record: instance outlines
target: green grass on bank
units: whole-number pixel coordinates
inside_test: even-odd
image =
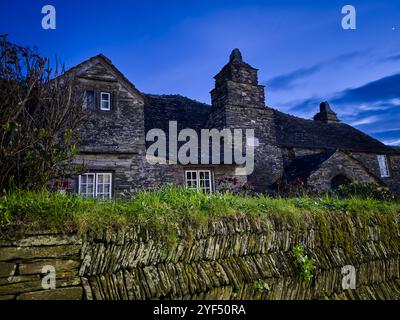
[[[375,217],[396,216],[400,213],[400,201],[384,201],[356,198],[340,199],[332,196],[288,198],[273,198],[265,196],[249,197],[233,195],[229,193],[206,195],[175,187],[165,187],[155,191],[140,191],[134,198],[127,200],[121,199],[110,201],[103,201],[84,198],[74,195],[65,195],[58,193],[42,192],[38,193],[28,192],[18,192],[0,197],[0,228],[12,228],[33,229],[44,228],[53,229],[64,232],[84,232],[88,230],[97,231],[107,228],[121,228],[130,224],[143,224],[159,232],[163,230],[170,234],[179,227],[185,227],[189,225],[194,228],[212,219],[234,215],[246,215],[253,219],[262,216],[269,216],[278,221],[295,225],[300,225],[309,218],[316,219],[323,224],[328,214],[335,213],[356,216],[367,219]]]

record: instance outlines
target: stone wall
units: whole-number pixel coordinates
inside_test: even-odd
[[[380,178],[382,182],[386,184],[392,191],[392,192],[400,194],[400,155],[387,155],[388,160],[390,177]],[[354,152],[350,155],[362,163],[372,173],[377,177],[380,177],[380,172],[379,165],[377,157],[377,154],[369,153],[356,153]]]
[[[399,217],[378,217],[364,220],[339,214],[328,215],[324,225],[310,216],[305,217],[302,230],[291,223],[283,223],[274,216],[259,218],[235,217],[221,218],[199,226],[192,225],[180,230],[177,242],[167,241],[149,229],[139,225],[132,226],[122,231],[105,231],[102,235],[88,233],[83,236],[54,234],[47,232],[28,234],[15,240],[14,232],[3,232],[0,241],[0,299],[94,299],[98,300],[141,299],[363,299],[400,299],[400,286]],[[314,277],[310,283],[300,277],[293,253],[293,247],[303,245],[308,256],[315,261]],[[342,266],[353,265],[356,271],[356,289],[343,291],[342,286]],[[56,290],[42,290],[42,268],[49,265],[56,268]],[[269,290],[258,290],[254,284],[261,281]],[[194,230],[191,237],[186,236],[190,226]]]
[[[331,181],[335,176],[340,175],[345,176],[352,181],[358,181],[364,184],[373,183],[379,183],[379,181],[366,170],[365,167],[341,151],[337,151],[314,172],[307,178],[307,184],[314,192],[328,192],[331,188]]]

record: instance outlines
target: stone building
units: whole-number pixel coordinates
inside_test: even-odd
[[[265,105],[264,87],[258,84],[257,70],[243,61],[240,51],[236,48],[231,55],[229,61],[215,77],[215,87],[211,92],[212,102],[211,106],[177,95],[153,95],[141,93],[103,54],[96,56],[67,71],[77,78],[86,95],[84,108],[88,109],[89,119],[81,129],[80,153],[73,162],[84,166],[85,172],[69,180],[68,188],[84,195],[109,198],[139,189],[156,187],[167,184],[182,185],[211,192],[227,189],[238,190],[250,187],[259,192],[267,192],[279,181],[289,182],[300,178],[311,190],[322,192],[347,182],[357,180],[363,183],[372,182],[387,186],[394,192],[400,191],[400,151],[386,145],[340,121],[327,102],[321,103],[320,110],[312,120],[301,119],[278,111]],[[213,164],[198,162],[171,161],[173,149],[168,145],[164,162],[154,163],[146,152],[153,142],[145,137],[154,129],[162,129],[165,133],[165,143],[173,138],[168,128],[171,122],[176,124],[178,131],[189,128],[200,136],[202,129],[254,130],[254,138],[242,138],[245,146],[244,153],[254,147],[254,170],[249,174],[244,174],[243,163],[221,161]],[[221,145],[226,137],[212,143]],[[203,149],[195,157],[203,156]],[[222,160],[224,151],[217,156]]]

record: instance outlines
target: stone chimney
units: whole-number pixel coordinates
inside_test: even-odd
[[[331,108],[328,102],[325,101],[320,104],[320,112],[315,115],[314,118],[315,121],[318,121],[326,123],[339,123],[340,121],[337,116],[337,115]]]
[[[238,49],[234,49],[230,55],[229,61],[215,77],[215,87],[211,92],[212,102],[212,106],[208,121],[209,128],[224,129],[230,129],[253,130],[254,134],[254,138],[249,140],[243,135],[243,149],[247,151],[249,147],[254,147],[254,171],[246,177],[247,183],[253,187],[255,191],[265,192],[265,185],[272,185],[278,178],[282,176],[283,168],[282,151],[277,145],[273,110],[265,106],[264,86],[258,84],[258,70],[254,68],[243,60],[242,54]]]
[[[215,108],[228,105],[246,107],[265,107],[264,88],[265,87],[258,84],[258,70],[243,61],[242,55],[239,49],[234,49],[231,54],[229,61],[215,77],[215,88],[211,91],[212,105]]]

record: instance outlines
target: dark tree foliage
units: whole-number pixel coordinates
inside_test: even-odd
[[[83,95],[79,90],[73,77],[62,71],[58,72],[57,67],[52,70],[49,59],[40,56],[36,48],[23,47],[10,43],[5,35],[0,35],[0,194],[16,189],[24,189],[35,190],[45,188],[50,180],[54,178],[60,178],[69,174],[72,169],[70,161],[77,151],[78,130],[76,130],[85,118],[85,113],[82,109]]]

